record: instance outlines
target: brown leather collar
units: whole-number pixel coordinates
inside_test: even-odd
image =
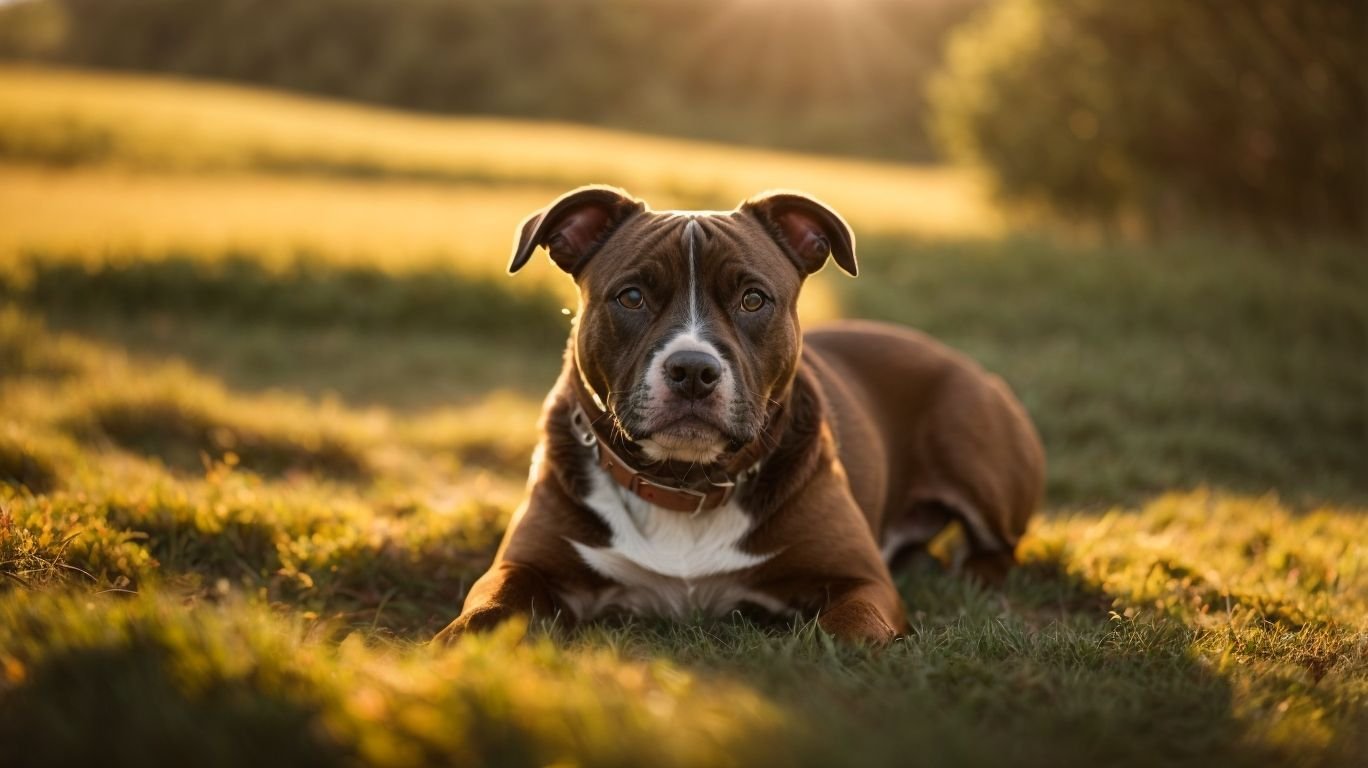
[[[621,486],[651,504],[677,512],[698,513],[725,505],[732,497],[739,483],[757,474],[761,462],[777,443],[776,435],[767,435],[763,441],[759,438],[737,450],[724,465],[713,465],[700,470],[703,477],[700,481],[682,484],[675,480],[651,475],[636,467],[623,456],[626,451],[614,450],[612,445],[617,436],[611,433],[605,434],[601,426],[607,419],[607,415],[590,391],[577,368],[571,375],[574,396],[570,427],[577,440],[584,446],[595,448],[598,465]],[[775,403],[767,415],[769,425],[775,426],[782,405]]]

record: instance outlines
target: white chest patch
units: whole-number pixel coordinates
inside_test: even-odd
[[[591,466],[592,492],[582,501],[610,527],[611,539],[608,547],[591,547],[575,541],[569,541],[591,569],[617,583],[614,587],[592,594],[569,594],[561,596],[578,618],[587,619],[612,608],[633,613],[683,619],[724,615],[745,601],[773,612],[783,612],[784,606],[772,597],[747,589],[737,575],[768,560],[773,555],[755,555],[740,551],[739,544],[750,531],[751,518],[733,502],[716,509],[691,515],[655,507],[614,483],[598,465]]]

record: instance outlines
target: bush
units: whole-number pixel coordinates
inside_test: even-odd
[[[1121,3],[1098,0],[1003,0],[952,37],[945,70],[930,89],[940,137],[954,154],[989,165],[1004,199],[1049,205],[1064,213],[1112,223],[1136,221],[1151,232],[1197,221],[1214,221],[1274,234],[1321,232],[1364,236],[1368,217],[1365,99],[1368,75],[1362,42],[1368,6],[1356,0],[1280,0],[1227,4],[1181,0]]]

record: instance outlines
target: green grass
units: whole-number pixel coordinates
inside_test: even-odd
[[[1061,504],[1133,503],[1170,489],[1206,483],[1256,494],[1275,489],[1294,501],[1341,499],[1368,504],[1368,367],[1368,311],[1362,298],[1368,290],[1368,262],[1356,248],[1323,243],[1286,250],[1202,237],[1156,246],[1071,246],[1031,239],[962,244],[879,241],[863,243],[861,279],[837,282],[837,297],[843,313],[892,320],[916,326],[965,351],[1012,383],[1040,427],[1050,458],[1048,497]]]
[[[562,301],[539,286],[515,291],[506,279],[461,274],[435,263],[394,273],[375,266],[344,266],[302,254],[272,268],[250,254],[112,253],[93,265],[72,254],[33,252],[20,255],[0,275],[0,296],[41,307],[66,317],[81,316],[99,318],[156,315],[171,318],[212,319],[234,324],[268,321],[288,326],[447,330],[475,336],[499,335],[537,349],[562,345],[567,325],[558,315]]]
[[[1195,239],[1152,248],[1073,246],[1028,239],[983,243],[925,242],[883,238],[864,242],[860,280],[825,273],[814,287],[832,294],[838,314],[886,319],[919,327],[972,355],[1012,384],[1036,419],[1050,453],[1049,498],[1057,504],[1095,507],[1141,501],[1167,490],[1207,484],[1253,494],[1276,490],[1297,504],[1331,499],[1368,503],[1368,473],[1359,471],[1368,434],[1363,356],[1368,350],[1368,315],[1360,298],[1368,280],[1368,266],[1354,249],[1330,244],[1304,249],[1296,258],[1265,247]],[[149,360],[174,355],[240,389],[288,388],[313,398],[334,393],[355,406],[376,405],[413,411],[467,400],[498,387],[535,400],[553,379],[568,322],[554,293],[510,279],[468,275],[435,264],[394,270],[348,265],[319,257],[269,267],[245,254],[133,253],[88,264],[68,254],[28,254],[0,272],[0,295],[42,314],[48,322],[122,347]],[[148,402],[146,423],[183,426],[163,441],[189,465],[217,427],[212,416]],[[158,442],[131,416],[108,412],[91,415],[117,441]]]
[[[1264,250],[1227,248],[1194,268],[1188,246],[1119,255],[1029,241],[988,248],[881,242],[867,248],[865,278],[832,286],[846,312],[914,321],[972,352],[1015,384],[1038,421],[1051,456],[1051,507],[1023,546],[1026,565],[1002,592],[984,592],[929,567],[902,581],[916,631],[884,654],[835,647],[811,626],[764,628],[728,621],[704,628],[644,622],[551,634],[526,647],[506,638],[472,642],[445,658],[418,645],[454,614],[465,588],[480,572],[514,503],[531,444],[536,396],[554,373],[557,349],[533,342],[495,345],[513,383],[470,372],[480,337],[438,318],[431,327],[344,310],[320,329],[279,305],[255,319],[233,312],[235,290],[218,287],[202,314],[124,293],[98,269],[71,283],[73,292],[100,290],[94,307],[47,292],[15,292],[17,306],[0,316],[5,426],[0,554],[8,594],[0,598],[0,703],[7,739],[40,762],[133,757],[156,731],[168,760],[210,743],[225,765],[253,759],[406,765],[429,761],[712,764],[716,762],[885,765],[915,754],[935,765],[1099,763],[1352,764],[1361,753],[1368,700],[1368,511],[1363,507],[1361,378],[1352,352],[1362,339],[1363,314],[1350,289],[1356,262],[1332,248],[1313,278]],[[222,278],[208,267],[180,269],[187,291]],[[84,721],[120,734],[112,743],[77,737]],[[131,698],[112,719],[97,690]],[[320,302],[307,285],[277,301]],[[1222,280],[1238,263],[1246,279]]]
[[[0,244],[0,765],[137,764],[848,765],[1359,765],[1368,754],[1368,321],[1368,266],[1356,250],[1331,244],[1271,247],[1196,236],[1150,247],[1070,243],[1048,238],[861,236],[861,278],[823,273],[811,287],[829,313],[912,323],[968,352],[1012,383],[1039,425],[1050,459],[1047,507],[1022,545],[1023,564],[1001,590],[982,590],[928,562],[900,577],[914,632],[883,652],[836,646],[812,625],[760,627],[737,618],[699,626],[640,621],[579,628],[538,625],[526,643],[513,630],[437,653],[422,643],[454,616],[521,496],[540,398],[555,376],[567,321],[554,287],[501,278],[475,268],[455,250],[370,262],[345,249],[347,232],[304,254],[254,244],[165,246],[158,237],[176,225],[156,211],[124,223],[149,237],[138,247],[93,224],[85,246],[26,230]],[[261,135],[292,129],[244,93],[178,84],[175,95],[236,114]],[[413,125],[329,111],[339,136],[387,128],[368,151],[381,160]],[[114,196],[79,159],[52,178],[0,170],[3,179]],[[366,196],[385,212],[409,204],[408,183],[375,178]],[[243,183],[200,164],[194,190]],[[33,83],[0,72],[0,101]],[[287,236],[319,224],[284,218],[271,223]],[[120,77],[119,88],[170,88]],[[39,84],[78,82],[69,72]]]
[[[556,631],[526,647],[502,637],[467,642],[451,655],[434,654],[385,629],[391,604],[424,599],[414,589],[357,615],[320,619],[307,592],[334,592],[355,576],[332,576],[308,586],[262,575],[257,599],[239,576],[195,596],[137,581],[145,596],[43,597],[19,590],[0,602],[0,662],[9,678],[0,705],[8,744],[25,745],[22,753],[64,762],[143,749],[156,728],[171,723],[173,739],[155,741],[169,758],[194,748],[186,733],[215,744],[243,731],[257,736],[224,744],[213,758],[231,764],[267,750],[282,764],[321,755],[326,763],[349,754],[382,765],[409,765],[417,758],[533,765],[569,759],[588,763],[751,764],[758,758],[809,765],[900,763],[912,751],[930,765],[997,764],[1005,754],[1024,764],[1091,764],[1343,762],[1360,753],[1366,696],[1363,613],[1363,518],[1330,509],[1302,518],[1271,502],[1198,494],[1162,498],[1141,510],[1055,517],[1037,529],[1024,567],[1002,592],[984,592],[930,569],[909,576],[903,590],[914,611],[912,636],[882,653],[835,647],[810,626],[765,631],[736,620],[702,628],[646,623],[593,627],[570,637]],[[188,567],[213,574],[218,560],[239,557],[268,572],[279,558],[241,531],[238,546],[178,555],[155,527],[147,546],[159,555],[156,572]],[[62,737],[83,716],[115,735],[109,743]],[[304,531],[316,523],[298,509],[263,526]],[[146,703],[107,707],[106,689]],[[66,557],[94,568],[95,558],[68,549]],[[121,525],[150,527],[131,517]]]

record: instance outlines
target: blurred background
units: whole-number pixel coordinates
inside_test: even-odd
[[[147,397],[173,400],[112,430],[97,415],[95,432],[151,460],[192,465],[222,455],[245,425],[193,426],[168,437],[163,413],[191,408],[203,384],[254,413],[253,398],[283,396],[298,405],[427,425],[422,450],[520,475],[532,428],[470,430],[461,409],[515,411],[508,423],[528,422],[553,374],[575,299],[570,281],[546,266],[509,280],[502,275],[516,222],[566,189],[585,183],[617,183],[660,207],[725,208],[766,187],[797,187],[830,202],[853,223],[860,241],[861,280],[819,275],[803,300],[807,322],[855,315],[915,324],[966,350],[1013,382],[1040,423],[1052,456],[1051,498],[1064,504],[1104,505],[1203,482],[1299,495],[1364,494],[1364,256],[1368,222],[1364,38],[1368,12],[1355,0],[1265,0],[1231,6],[1178,0],[1125,5],[1094,0],[507,0],[12,0],[0,9],[0,283],[12,327],[34,322],[93,342],[85,356],[127,360],[132,392],[161,376],[184,379]],[[8,431],[65,434],[38,416]],[[38,353],[11,348],[10,368]],[[12,346],[35,345],[32,334],[13,331]]]
[[[39,764],[144,762],[148,742],[197,762],[323,761],[339,744],[371,763],[704,764],[782,761],[900,763],[913,751],[936,764],[996,764],[1005,753],[1036,764],[1153,764],[1155,757],[1263,765],[1336,747],[1362,765],[1368,490],[1368,2],[1331,0],[0,0],[0,741]],[[570,188],[587,183],[619,184],[659,208],[726,209],[768,187],[798,188],[831,203],[856,229],[860,278],[825,271],[809,281],[800,310],[805,324],[856,316],[913,324],[966,352],[1011,383],[1038,425],[1050,457],[1046,509],[1021,550],[1026,567],[1001,596],[925,573],[903,585],[918,630],[903,648],[915,664],[864,664],[826,649],[810,631],[769,637],[743,627],[702,630],[601,629],[567,651],[475,644],[437,664],[413,649],[452,618],[520,498],[541,399],[555,378],[577,297],[569,280],[540,257],[514,279],[504,274],[517,223]],[[903,710],[898,730],[853,701]],[[71,738],[74,722],[112,734],[109,743]]]
[[[6,3],[0,53],[13,59],[228,80],[412,110],[564,121],[758,146],[921,163],[958,159],[986,163],[1007,198],[1044,204],[1078,217],[1155,229],[1220,221],[1267,232],[1364,234],[1365,11],[1355,0],[1263,0],[1238,7],[1167,0],[1127,9],[1096,0],[803,0],[787,3],[758,0],[507,0],[497,3],[454,0],[44,0]]]

